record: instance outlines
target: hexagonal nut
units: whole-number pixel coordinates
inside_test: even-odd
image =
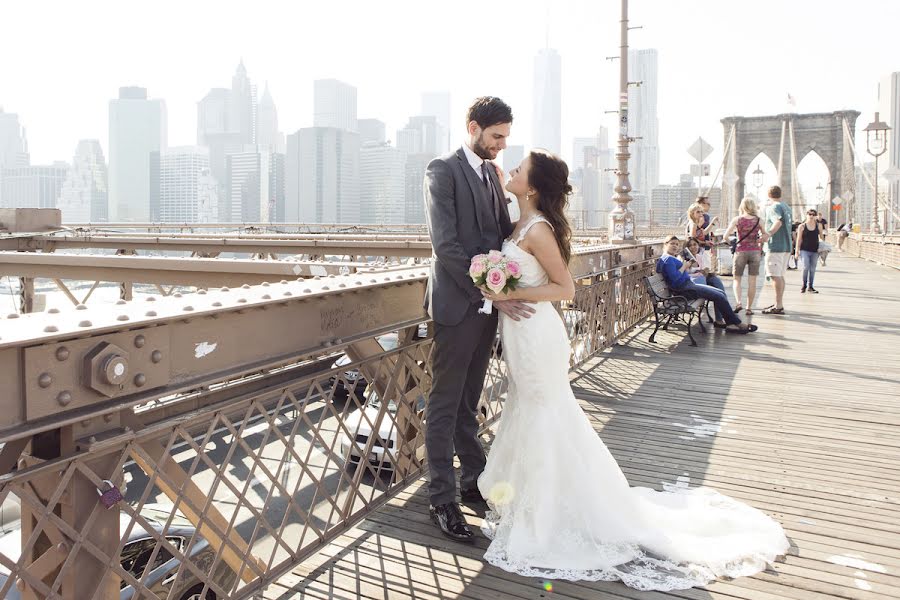
[[[128,379],[130,354],[120,347],[108,342],[100,342],[84,357],[84,365],[85,381],[89,387],[108,397],[112,397],[118,394]]]

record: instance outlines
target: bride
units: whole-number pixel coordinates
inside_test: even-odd
[[[572,300],[576,289],[568,268],[571,231],[564,212],[570,190],[567,164],[554,155],[536,149],[512,173],[506,189],[520,200],[521,217],[510,238],[503,243],[503,254],[518,261],[523,274],[517,289],[506,295],[484,294],[493,301],[513,299],[534,303],[535,313],[528,319],[516,320],[501,314],[501,339],[509,373],[509,390],[499,426],[478,486],[490,509],[482,529],[492,541],[484,557],[489,563],[520,575],[569,580],[618,580],[640,590],[671,590],[703,585],[720,576],[743,576],[759,572],[790,547],[780,524],[758,510],[706,488],[662,492],[631,486],[576,401],[568,379],[570,344],[562,321],[551,302]]]

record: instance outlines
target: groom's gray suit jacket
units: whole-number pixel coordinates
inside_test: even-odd
[[[503,189],[493,168],[488,169],[492,184],[499,201],[499,220],[495,218],[493,200],[487,187],[469,163],[463,149],[457,151],[433,160],[426,169],[424,187],[426,217],[433,248],[432,265],[425,302],[425,306],[433,320],[440,324],[452,326],[460,323],[472,304],[481,302],[483,297],[473,284],[468,274],[471,257],[493,249],[500,250],[503,241],[513,230]]]

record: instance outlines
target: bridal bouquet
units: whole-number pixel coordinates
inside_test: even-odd
[[[487,290],[493,293],[505,293],[515,289],[521,277],[521,269],[519,263],[506,257],[499,251],[493,250],[486,254],[479,254],[472,258],[469,270],[469,274],[476,287]],[[486,299],[478,312],[484,314],[490,314],[492,310],[492,301]]]

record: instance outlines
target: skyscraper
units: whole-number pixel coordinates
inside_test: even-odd
[[[122,87],[118,99],[109,102],[109,221],[130,222],[147,222],[150,218],[150,154],[167,148],[167,114],[164,100],[148,100],[146,88],[137,87]]]
[[[271,95],[267,84],[266,84],[263,95],[259,103],[257,113],[258,119],[257,128],[257,144],[261,149],[284,154],[285,148],[284,136],[278,129],[278,123],[277,110]]]
[[[151,198],[151,204],[158,213],[158,220],[162,222],[177,223],[194,223],[213,222],[218,219],[216,190],[210,174],[208,149],[201,146],[187,146],[170,148],[153,154],[151,161],[152,178],[156,181]]]
[[[335,79],[323,79],[314,81],[314,127],[333,128],[354,132],[358,132],[357,115],[357,89],[353,86]]]
[[[358,133],[331,127],[302,128],[287,138],[287,154],[285,160],[285,219],[290,222],[317,223],[358,223],[360,218],[360,139]]]
[[[405,199],[405,156],[399,149],[384,142],[371,141],[363,144],[360,151],[360,223],[373,224],[402,224],[406,222]]]
[[[261,149],[230,154],[226,158],[227,182],[227,205],[226,213],[230,221],[250,223],[261,222],[273,222],[280,217],[284,206],[284,155],[267,150]]]
[[[108,170],[101,146],[98,140],[81,140],[77,146],[72,165],[61,191],[57,207],[61,209],[63,223],[103,222],[108,220]]]
[[[411,116],[406,127],[397,132],[397,145],[399,149],[405,155],[405,196],[404,222],[412,224],[421,224],[425,222],[424,207],[424,191],[423,187],[425,170],[430,161],[440,154],[440,127],[435,116]]]
[[[197,124],[197,145],[203,146],[208,145],[208,136],[227,133],[232,131],[230,114],[231,108],[231,90],[224,88],[214,88],[198,103]]]
[[[636,199],[631,206],[637,220],[648,218],[650,192],[659,185],[659,160],[657,104],[658,76],[658,53],[656,49],[629,50],[628,67],[628,81],[633,82],[640,82],[640,86],[630,86],[628,90],[629,128],[629,135],[638,138],[631,146],[630,173],[629,177],[633,190],[632,197]]]
[[[427,116],[432,116],[436,118],[439,129],[438,136],[438,153],[442,154],[450,150],[450,131],[452,127],[451,118],[451,101],[450,92],[446,91],[439,91],[437,92],[427,92],[422,94],[422,107],[421,114]]]
[[[229,132],[240,132],[242,144],[251,145],[257,143],[257,87],[251,83],[242,60],[241,60],[232,79],[232,87],[229,102]]]
[[[28,166],[29,160],[25,131],[19,122],[18,115],[14,113],[6,113],[0,106],[0,207],[4,206],[2,196],[2,180],[4,169],[10,169]]]
[[[533,137],[532,147],[546,149],[556,154],[560,154],[561,146],[561,56],[553,49],[548,47],[540,50],[535,58],[534,69],[533,104],[534,108]]]
[[[386,141],[386,127],[385,123],[377,119],[359,119],[358,124],[360,136],[360,141],[362,145],[369,143],[384,144]]]
[[[1,208],[56,208],[61,190],[67,177],[68,165],[64,162],[58,162],[48,166],[27,166],[9,169],[3,169],[0,175],[0,197],[2,201]]]
[[[23,167],[29,165],[29,157],[25,129],[20,125],[18,115],[14,113],[6,113],[0,106],[0,169]]]

